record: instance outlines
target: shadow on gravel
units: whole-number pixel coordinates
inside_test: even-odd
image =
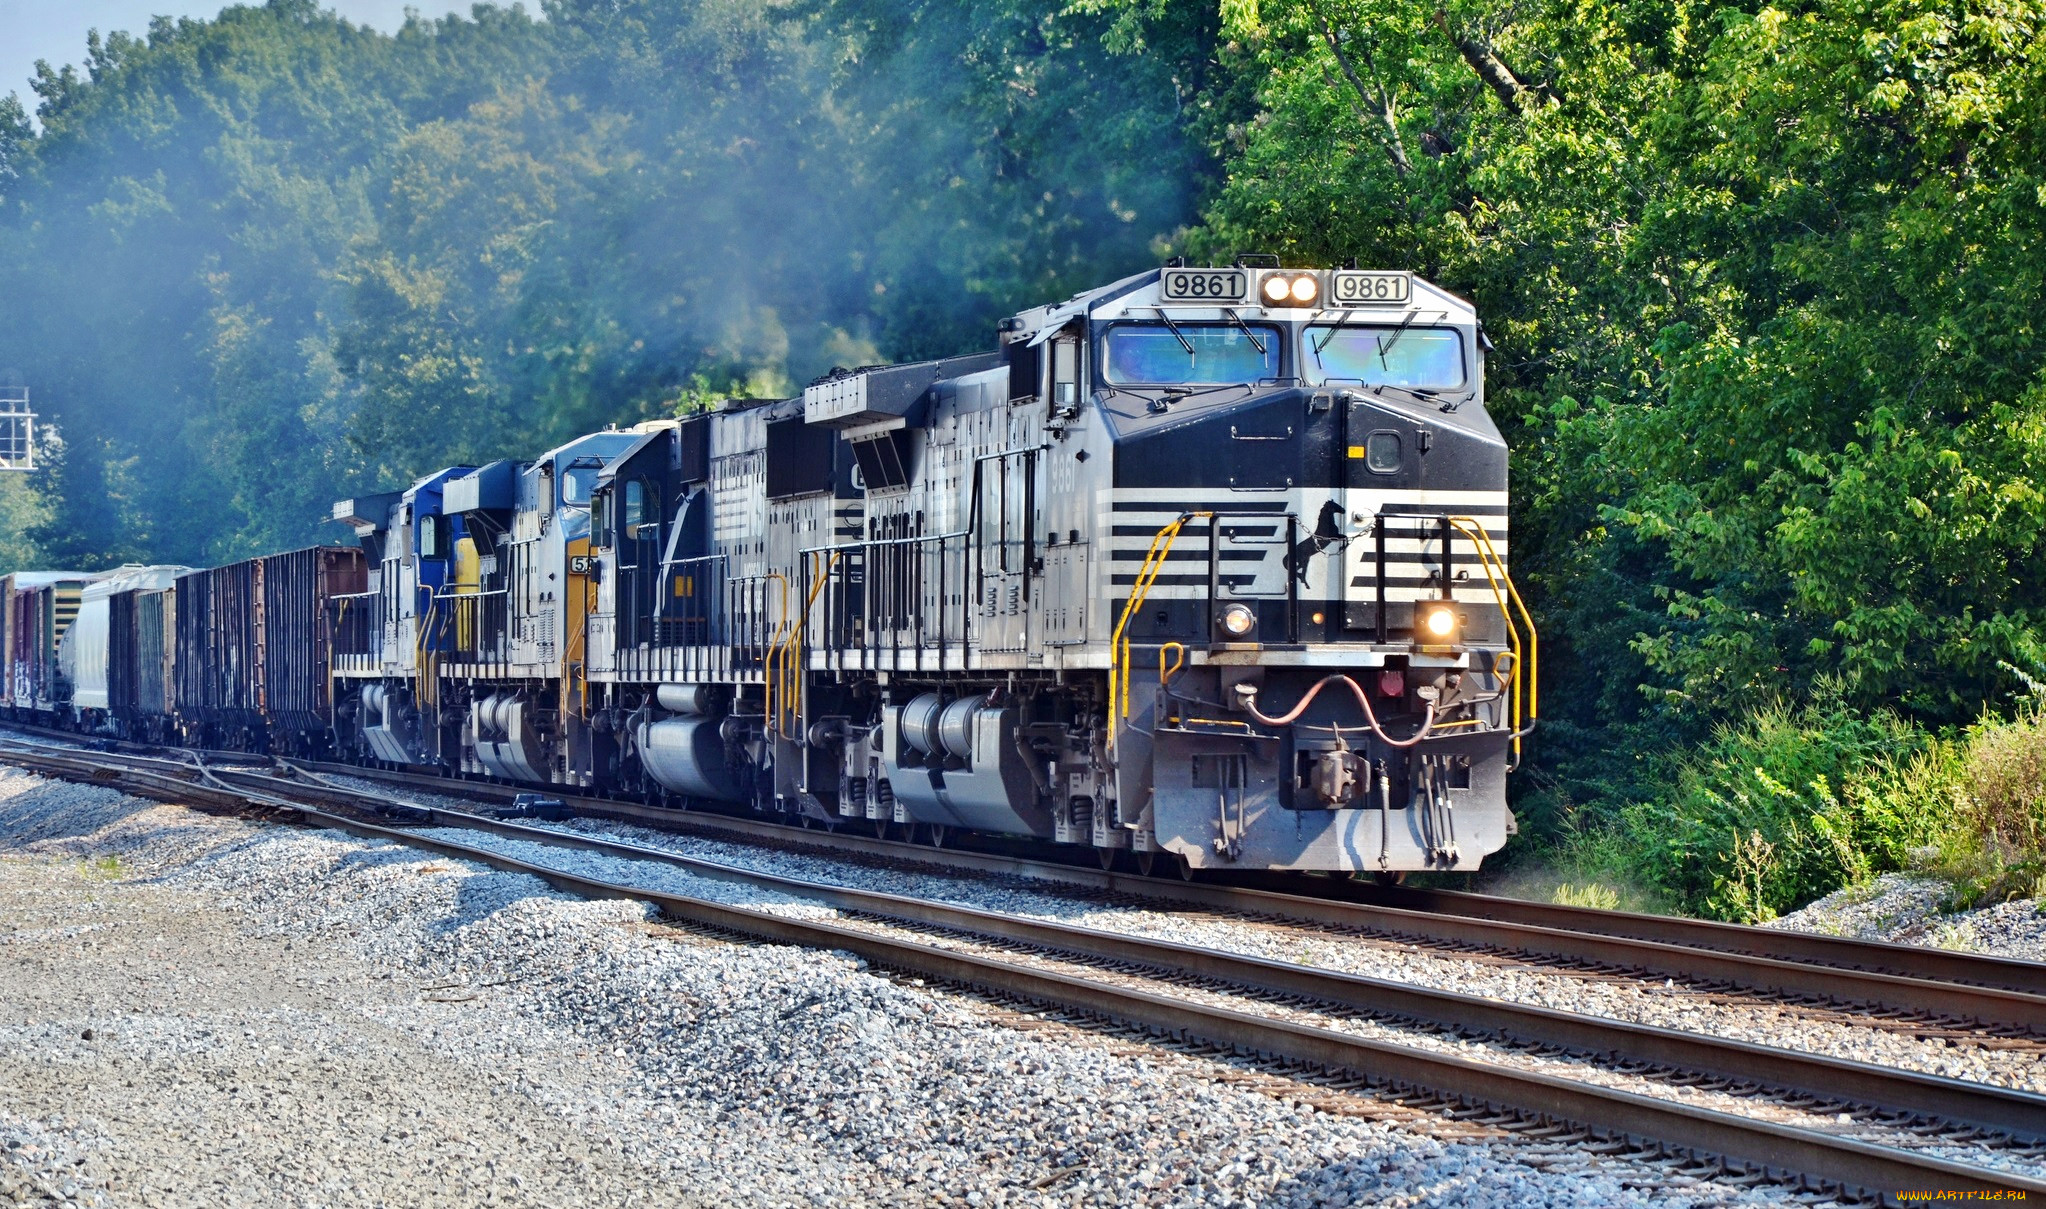
[[[37,778],[25,773],[9,770],[0,773],[0,851],[23,851],[39,843],[92,836],[142,813],[159,808],[159,803],[125,796],[115,790]]]
[[[491,870],[461,879],[456,885],[454,909],[447,915],[433,922],[430,931],[444,936],[489,918],[523,900],[532,899],[561,900],[573,897],[561,893],[531,875]]]

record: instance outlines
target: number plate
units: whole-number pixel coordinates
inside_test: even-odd
[[[589,575],[594,559],[587,555],[572,556],[569,560],[569,573],[575,575]]]
[[[1337,307],[1360,307],[1406,305],[1411,301],[1411,274],[1404,272],[1345,271],[1332,274],[1330,304]]]
[[[1159,298],[1166,303],[1195,303],[1238,304],[1246,300],[1249,293],[1249,272],[1239,268],[1176,268],[1163,270]]]

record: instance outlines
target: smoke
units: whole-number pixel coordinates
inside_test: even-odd
[[[72,442],[63,465],[41,483],[64,547],[81,559],[205,562],[343,536],[324,519],[330,499],[399,485],[442,466],[530,455],[577,433],[672,411],[680,401],[713,393],[786,393],[833,366],[987,348],[998,316],[1140,268],[1190,218],[1208,167],[1180,122],[1173,53],[1118,58],[1102,46],[1103,24],[1053,5],[827,2],[801,9],[733,0],[553,0],[540,18],[490,5],[386,35],[349,25],[307,0],[276,0],[204,22],[158,22],[146,39],[108,38],[86,77],[50,82],[37,133],[0,115],[0,287],[26,318],[0,332],[0,363],[21,363]]]

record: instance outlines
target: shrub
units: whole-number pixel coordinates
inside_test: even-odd
[[[1763,921],[1871,874],[1905,867],[1910,847],[1937,838],[1944,820],[1930,802],[1902,790],[1912,781],[1903,770],[1937,746],[1936,740],[1890,713],[1859,714],[1821,696],[1820,702],[1795,711],[1776,705],[1737,725],[1722,726],[1703,748],[1672,760],[1668,798],[1627,807],[1621,825],[1646,877],[1682,909],[1742,922]]]
[[[2036,858],[2046,851],[2046,716],[2038,707],[2030,707],[2008,723],[1982,722],[1971,732],[1965,761],[1967,786],[1964,812],[1967,824],[1986,847],[2012,856]]]
[[[1950,823],[1940,842],[1937,870],[1955,882],[1947,905],[1951,909],[1964,909],[2020,897],[2038,897],[2046,892],[2046,712],[2034,700],[2009,720],[1986,718],[1971,728],[1942,774],[1946,782],[1944,798]]]

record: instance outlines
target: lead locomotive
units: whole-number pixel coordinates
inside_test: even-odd
[[[1533,635],[1506,578],[1506,450],[1482,398],[1485,338],[1470,305],[1404,273],[1287,270],[1250,264],[1151,271],[1005,321],[997,351],[941,361],[835,371],[792,400],[730,402],[709,414],[586,436],[530,462],[441,471],[403,494],[339,504],[371,553],[378,589],[335,602],[337,735],[341,748],[393,763],[628,792],[677,806],[707,798],[811,817],[1023,835],[1211,867],[1387,872],[1474,868],[1514,830],[1503,784],[1532,715]]]

